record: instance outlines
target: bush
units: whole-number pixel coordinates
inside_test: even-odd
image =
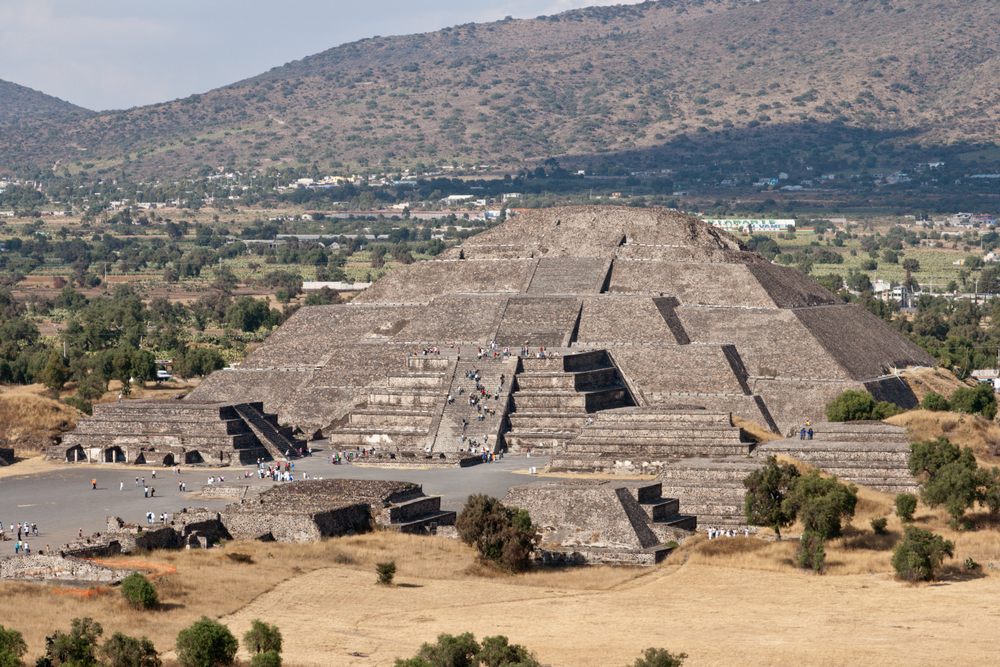
[[[249,662],[249,667],[281,667],[282,659],[279,653],[271,651],[259,653],[252,656],[251,660]]]
[[[15,630],[7,630],[0,624],[0,667],[18,667],[21,663],[21,657],[27,652],[27,647],[24,641],[21,633]]]
[[[123,599],[136,609],[150,609],[154,607],[158,604],[158,595],[156,589],[148,579],[138,572],[133,572],[124,579],[121,583],[121,594]]]
[[[456,526],[460,538],[468,545],[475,546],[482,556],[508,571],[517,572],[526,570],[530,564],[530,557],[534,547],[536,531],[526,510],[504,506],[498,499],[482,494],[477,494],[469,497],[464,508],[457,517]]]
[[[377,563],[376,568],[378,576],[377,584],[389,586],[393,584],[394,576],[396,572],[396,565],[394,561]]]
[[[804,533],[815,534],[822,540],[840,537],[843,518],[853,516],[857,501],[857,488],[853,485],[844,485],[835,478],[822,478],[816,470],[795,480],[788,497],[782,505],[791,516],[798,516],[804,525]]]
[[[912,521],[917,505],[917,496],[907,493],[901,493],[896,496],[895,501],[896,514],[902,522],[907,523]]]
[[[952,410],[969,414],[979,414],[988,419],[993,419],[997,413],[997,406],[995,392],[991,383],[980,383],[976,388],[962,387],[956,390],[951,397],[950,404]]]
[[[674,655],[663,649],[651,648],[647,648],[644,652],[643,656],[635,661],[633,667],[682,667],[684,660],[688,657],[686,653],[681,653]]]
[[[848,390],[838,396],[826,406],[825,413],[828,420],[832,422],[844,422],[870,419],[876,404],[873,398],[868,392]]]
[[[46,638],[45,664],[54,665],[70,664],[74,667],[95,667],[99,664],[95,656],[98,638],[104,633],[101,624],[88,617],[84,618],[74,618],[71,623],[71,629],[69,633],[56,632]]]
[[[226,667],[234,663],[238,642],[226,626],[203,615],[201,619],[188,628],[182,630],[178,633],[176,645],[177,660],[184,667]]]
[[[927,473],[928,479],[921,494],[922,501],[932,507],[944,506],[955,522],[979,500],[985,500],[993,481],[992,476],[979,468],[971,448],[967,447],[961,449],[943,437],[910,444],[911,452],[908,466],[912,475]]]
[[[892,564],[899,577],[909,582],[932,580],[935,571],[941,564],[945,557],[953,556],[955,544],[929,531],[911,526],[905,527],[903,540],[893,549]]]
[[[951,410],[948,400],[942,396],[934,392],[931,392],[926,395],[921,403],[921,407],[925,410],[934,411],[947,411]]]
[[[105,666],[110,667],[161,667],[161,662],[158,653],[151,641],[144,636],[140,640],[116,631],[101,647],[101,652],[105,658]]]
[[[251,628],[245,633],[243,638],[244,646],[248,652],[258,654],[271,652],[276,653],[280,653],[282,649],[282,636],[280,631],[276,626],[267,624],[257,619],[252,621]]]
[[[879,517],[871,520],[870,524],[875,534],[882,535],[886,534],[887,530],[887,524],[888,522],[886,517]]]
[[[800,539],[800,544],[798,553],[796,557],[796,561],[801,567],[813,569],[816,573],[820,573],[823,568],[825,560],[825,552],[822,536],[814,532],[805,532]]]
[[[523,646],[509,643],[505,636],[485,637],[481,646],[475,639],[472,633],[465,633],[456,637],[446,634],[440,634],[436,644],[424,643],[415,657],[406,660],[398,659],[394,662],[395,667],[476,667],[480,665],[484,667],[541,667],[533,655]]]
[[[768,527],[774,530],[780,541],[780,528],[793,524],[796,515],[784,506],[784,502],[791,487],[800,474],[796,468],[789,464],[779,465],[773,454],[766,459],[764,467],[754,471],[744,479],[743,483],[747,491],[744,502],[744,512],[747,522],[751,525]]]

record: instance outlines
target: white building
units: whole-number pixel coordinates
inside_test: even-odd
[[[795,227],[795,219],[709,219],[704,221],[716,227],[732,232],[741,232],[745,233],[758,232],[777,232],[794,231]]]

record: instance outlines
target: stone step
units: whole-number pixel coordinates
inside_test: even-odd
[[[339,428],[331,431],[328,435],[328,442],[333,448],[372,447],[379,449],[400,447],[401,448],[421,449],[427,446],[428,430],[359,429]]]
[[[407,358],[407,366],[409,370],[420,372],[445,372],[449,367],[451,360],[445,357],[434,355],[419,355],[417,356],[411,356]]]
[[[119,446],[131,448],[154,446],[168,446],[194,448],[229,447],[241,449],[261,446],[253,432],[226,436],[211,436],[195,435],[184,432],[151,434],[133,433],[126,435],[119,433],[96,433],[92,434],[73,432],[64,435],[63,444],[67,446],[81,445],[85,447],[108,447]]]
[[[749,453],[749,446],[745,444],[711,443],[710,442],[682,444],[678,443],[670,444],[658,443],[646,445],[641,444],[581,442],[577,439],[564,445],[566,457],[586,454],[607,456],[612,455],[618,458],[627,458],[635,460],[671,458],[693,458],[739,456]]]
[[[654,424],[680,424],[693,423],[723,427],[733,427],[729,412],[702,410],[678,411],[674,410],[666,411],[655,411],[639,408],[622,408],[602,413],[599,418],[599,423],[608,422],[625,424],[635,422]]]
[[[387,411],[365,410],[351,412],[349,422],[352,427],[390,428],[403,429],[411,428],[422,429],[429,429],[434,416],[433,414],[425,411]]]
[[[639,503],[650,519],[654,521],[665,521],[670,517],[679,513],[679,500],[675,498],[665,498],[658,501],[644,502]]]
[[[683,515],[679,514],[674,514],[655,521],[658,526],[662,526],[689,531],[696,531],[698,526],[699,520],[697,516],[688,514]]]
[[[508,415],[512,429],[527,431],[549,430],[570,431],[583,426],[590,417],[587,412],[578,412],[554,414],[550,412],[533,413],[529,412],[513,412]]]
[[[666,428],[638,423],[627,425],[603,425],[595,423],[588,426],[584,426],[581,431],[581,438],[598,440],[603,439],[614,441],[624,438],[639,440],[654,439],[666,439],[671,441],[694,440],[713,440],[729,442],[743,442],[741,432],[739,428],[697,427],[686,427]]]
[[[444,381],[444,374],[424,374],[409,373],[405,374],[395,375],[390,374],[388,377],[388,387],[391,389],[416,389],[439,390],[443,387]]]
[[[405,533],[414,533],[425,532],[432,529],[433,525],[440,526],[450,526],[454,525],[458,514],[454,511],[443,510],[416,518],[398,523],[390,524],[389,528]]]
[[[215,422],[225,419],[234,419],[238,418],[231,405],[185,403],[181,401],[128,401],[121,403],[107,403],[93,405],[94,418],[110,421],[127,421],[131,420],[152,421],[167,421],[180,420],[188,422]]]
[[[388,508],[388,516],[390,524],[397,524],[407,522],[433,514],[440,513],[441,496],[429,496],[427,497],[422,497],[394,505]]]
[[[515,392],[511,394],[514,412],[524,411],[531,412],[546,410],[551,410],[579,412],[587,409],[586,395],[577,393],[557,393],[553,392],[541,393],[533,393]]]
[[[440,392],[432,392],[408,390],[371,390],[368,394],[368,407],[384,405],[389,406],[412,406],[421,408],[438,406],[443,398]]]
[[[572,439],[576,434],[570,433],[520,433],[508,432],[504,437],[509,451],[514,452],[535,451],[548,453],[562,450],[566,440]]]

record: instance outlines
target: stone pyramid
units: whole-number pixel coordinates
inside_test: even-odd
[[[912,407],[916,399],[892,369],[937,363],[932,357],[859,306],[847,304],[796,269],[775,265],[747,249],[736,237],[675,211],[613,207],[568,207],[525,212],[444,252],[435,259],[394,270],[348,304],[302,308],[236,369],[214,372],[186,401],[261,402],[282,421],[311,432],[322,428],[336,448],[370,445],[454,451],[474,439],[476,446],[558,449],[587,429],[616,427],[615,413],[630,412],[639,438],[656,442],[656,430],[681,429],[732,455],[740,446],[720,416],[730,412],[780,433],[822,418],[824,404],[846,389],[867,390],[878,399]],[[512,357],[477,359],[477,351],[493,342],[512,348]],[[478,408],[467,403],[477,378],[487,393]],[[523,346],[532,356],[517,358]]]

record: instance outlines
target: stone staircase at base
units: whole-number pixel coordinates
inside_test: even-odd
[[[390,529],[405,533],[413,533],[432,532],[439,526],[453,526],[456,519],[456,511],[441,510],[441,496],[421,496],[413,499],[393,504],[388,507],[382,509],[376,522],[384,529]]]
[[[661,482],[656,482],[627,487],[629,492],[636,500],[645,513],[648,519],[647,524],[660,539],[661,543],[669,542],[676,534],[672,531],[677,529],[689,531],[697,531],[698,519],[693,514],[680,514],[681,500],[674,497],[663,498],[663,486]],[[684,511],[689,511],[686,505]]]
[[[622,377],[604,350],[597,351],[546,358],[525,357],[521,359],[511,398],[512,408],[509,418],[511,429],[505,436],[509,450],[516,452],[529,450],[539,453],[555,453],[579,435],[589,416],[602,411],[635,405]]]
[[[760,446],[754,456],[762,460],[769,455],[783,455],[819,468],[838,477],[841,481],[860,485],[886,493],[917,493],[920,487],[918,481],[909,473],[908,462],[910,453],[909,440],[904,429],[879,422],[849,422],[845,423],[821,423],[814,426],[813,440],[804,440],[797,437],[770,441]]]
[[[263,412],[263,403],[245,403],[234,405],[234,409],[256,436],[258,440],[275,460],[287,460],[299,457],[300,444],[294,440],[291,427],[283,427],[278,424],[276,415],[269,415]]]
[[[705,459],[698,458],[683,459],[662,468],[658,480],[662,486],[662,493],[678,499],[685,512],[696,515],[699,529],[715,528],[743,530],[747,528],[756,533],[757,527],[746,525],[743,509],[746,491],[742,481],[752,472],[763,465],[762,461],[740,457]]]
[[[347,423],[328,429],[326,434],[333,449],[363,447],[414,449],[423,449],[429,446],[437,429],[447,386],[451,381],[453,362],[447,358],[435,356],[407,357],[407,370],[388,374],[386,388],[374,388],[369,391],[366,404],[350,413]]]

